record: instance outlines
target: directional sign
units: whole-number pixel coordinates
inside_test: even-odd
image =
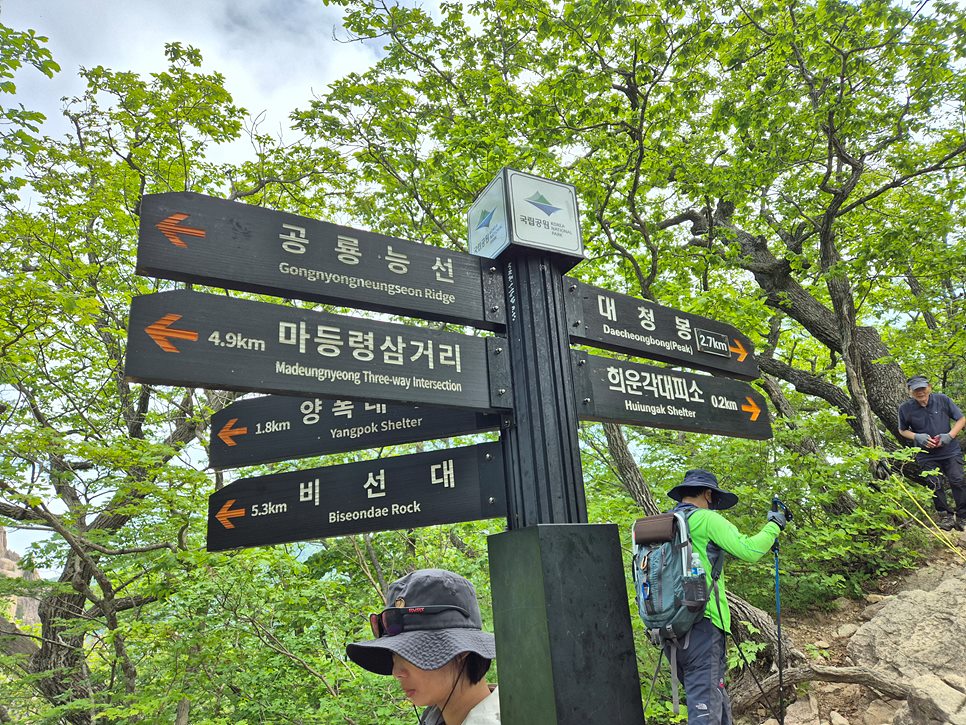
[[[578,417],[585,419],[757,439],[767,439],[773,437],[764,398],[745,383],[725,378],[693,374],[590,355],[581,351],[571,351],[578,401]]]
[[[215,286],[473,325],[487,329],[498,329],[504,322],[502,275],[479,257],[285,213],[193,193],[179,192],[144,196],[141,206],[137,269],[140,274]]]
[[[219,469],[434,439],[498,429],[500,425],[500,416],[454,409],[287,396],[264,396],[235,402],[212,415],[209,455],[211,468]]]
[[[208,551],[214,551],[377,531],[408,528],[506,516],[503,460],[499,443],[486,444],[238,480],[209,496]]]
[[[126,376],[140,382],[340,398],[427,404],[484,410],[510,406],[508,383],[495,383],[492,401],[489,382],[507,378],[502,338],[482,338],[263,303],[184,291],[135,297],[132,303],[128,334]],[[242,435],[236,428],[235,441]]]
[[[752,342],[730,325],[582,283],[572,278],[564,278],[569,294],[567,309],[572,341],[630,355],[638,356],[711,372],[721,372],[731,377],[747,380],[757,379],[759,373]]]

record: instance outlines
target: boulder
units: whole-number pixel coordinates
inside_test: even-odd
[[[857,722],[861,725],[889,725],[892,723],[896,713],[899,708],[901,703],[893,703],[878,699],[871,702]]]
[[[8,597],[0,600],[0,616],[7,618],[14,617],[21,622],[27,624],[35,624],[39,622],[39,601],[29,597]],[[23,578],[29,580],[40,580],[36,572],[23,572],[18,565],[21,558],[17,553],[7,549],[7,536],[4,528],[0,525],[0,576],[11,578]]]
[[[836,631],[835,636],[841,639],[847,639],[858,631],[858,625],[851,623],[846,623],[839,626]]]
[[[907,682],[924,675],[934,675],[946,681],[947,677],[959,677],[966,659],[966,572],[960,569],[947,570],[946,576],[936,588],[930,591],[916,590],[905,591],[873,606],[881,607],[870,620],[862,624],[849,640],[847,651],[850,660],[856,665],[894,675]]]
[[[942,678],[929,674],[915,678],[911,683],[912,691],[904,706],[897,711],[892,725],[966,725],[966,682],[960,677],[946,677]]]

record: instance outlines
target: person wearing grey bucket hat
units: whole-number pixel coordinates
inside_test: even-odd
[[[671,489],[667,496],[678,502],[673,511],[686,513],[693,548],[705,572],[710,599],[702,619],[691,628],[685,644],[677,654],[677,675],[685,688],[689,725],[730,725],[732,721],[730,701],[725,687],[724,676],[727,666],[725,637],[730,631],[730,617],[723,566],[725,552],[748,562],[756,561],[766,554],[787,523],[783,511],[769,511],[763,528],[754,535],[744,535],[717,511],[732,508],[738,501],[737,495],[722,488],[713,472],[702,469],[693,469],[686,472],[681,483]]]
[[[492,725],[500,722],[498,691],[486,682],[485,675],[496,655],[494,636],[482,630],[482,620],[475,589],[465,577],[443,569],[421,569],[392,582],[387,591],[388,607],[370,616],[370,623],[375,639],[352,643],[346,646],[346,654],[353,662],[374,673],[394,676],[414,707],[426,707],[418,722],[422,725]]]

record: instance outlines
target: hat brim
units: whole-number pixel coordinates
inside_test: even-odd
[[[929,382],[921,382],[909,386],[909,389],[914,391],[916,390],[923,389],[929,387]]]
[[[729,509],[737,504],[739,499],[736,494],[711,486],[701,486],[714,492],[714,510],[724,510]],[[670,490],[667,495],[674,500],[680,502],[682,499],[684,489],[691,489],[696,487],[695,484],[679,484]]]
[[[453,628],[436,630],[416,630],[372,640],[347,644],[346,649],[347,656],[361,667],[377,674],[390,675],[393,669],[392,654],[397,654],[419,668],[425,670],[437,670],[462,652],[474,652],[487,659],[493,660],[496,656],[494,635],[477,629]]]

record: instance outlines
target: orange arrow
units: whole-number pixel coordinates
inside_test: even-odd
[[[729,346],[729,350],[733,352],[738,353],[738,362],[742,362],[747,358],[748,352],[742,344],[739,339],[735,338],[734,341],[734,346]]]
[[[229,519],[245,516],[245,508],[232,510],[231,507],[236,501],[236,499],[230,499],[224,504],[215,516],[218,521],[227,529],[231,529],[235,528],[234,524]]]
[[[150,337],[166,352],[172,352],[176,353],[180,352],[167,338],[173,338],[194,341],[198,340],[198,333],[193,331],[175,329],[171,329],[170,325],[181,319],[182,315],[172,314],[167,314],[156,322],[146,327],[145,330]]]
[[[750,421],[756,421],[761,413],[761,408],[757,405],[752,397],[746,395],[747,405],[742,405],[740,409],[751,414]]]
[[[191,227],[181,227],[179,223],[190,216],[184,213],[174,213],[157,224],[156,227],[173,245],[187,249],[188,245],[177,235],[181,234],[203,238],[207,235],[204,230]]]
[[[246,427],[233,428],[234,424],[239,420],[235,418],[229,420],[217,434],[220,439],[229,447],[234,447],[237,443],[234,438],[248,433],[248,428]]]

